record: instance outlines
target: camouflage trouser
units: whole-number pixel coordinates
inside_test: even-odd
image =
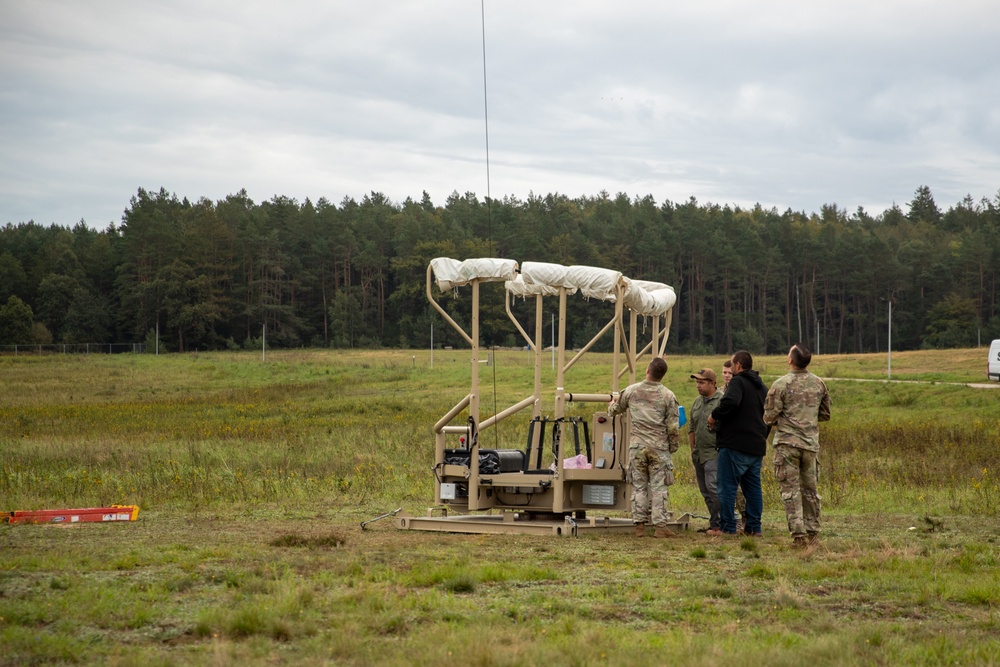
[[[633,520],[637,523],[646,524],[651,523],[655,526],[665,526],[670,520],[668,487],[674,482],[672,458],[669,450],[638,445],[630,447],[630,458],[629,471],[630,481],[633,486],[632,505]]]
[[[785,508],[789,531],[793,537],[803,537],[818,534],[820,529],[820,498],[817,492],[818,466],[818,453],[787,445],[775,445],[774,461],[775,476],[780,486],[781,495]]]

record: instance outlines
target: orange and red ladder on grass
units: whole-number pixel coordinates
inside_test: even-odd
[[[135,505],[113,505],[108,507],[44,510],[12,511],[4,518],[7,523],[53,524],[91,522],[136,521],[139,507]]]

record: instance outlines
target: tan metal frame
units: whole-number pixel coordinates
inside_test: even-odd
[[[471,330],[467,333],[434,298],[432,265],[427,266],[426,295],[430,303],[470,346],[470,391],[435,424],[435,507],[428,509],[426,517],[414,517],[402,513],[396,516],[397,528],[404,529],[470,533],[517,533],[571,535],[593,531],[630,531],[633,527],[632,519],[606,516],[588,516],[588,512],[628,511],[632,490],[626,476],[627,424],[615,444],[614,459],[618,465],[608,469],[564,469],[564,451],[560,445],[552,476],[515,472],[482,476],[479,467],[479,432],[496,426],[499,422],[530,407],[532,419],[542,416],[543,295],[535,295],[534,336],[527,334],[511,310],[511,293],[506,291],[505,306],[508,317],[533,352],[534,386],[531,395],[486,419],[480,420],[480,279],[471,279]],[[635,381],[639,359],[647,353],[663,355],[668,337],[672,311],[653,318],[653,334],[649,343],[636,355],[638,316],[631,310],[626,339],[624,319],[624,279],[615,286],[614,315],[568,362],[566,324],[568,289],[559,288],[557,366],[553,419],[565,420],[567,402],[607,403],[620,386],[620,380],[627,372],[630,384]],[[610,392],[573,393],[566,390],[566,373],[611,329],[614,335]],[[471,435],[468,444],[471,453],[468,467],[444,464],[448,436]],[[614,505],[610,506],[582,503],[585,483],[614,486]],[[468,499],[442,499],[441,485],[446,482],[467,486]],[[527,496],[528,502],[513,507],[497,499],[512,488],[512,495]],[[674,530],[686,530],[690,517],[686,513],[670,524]],[[466,424],[452,423],[467,409]],[[659,328],[663,316],[666,326]]]

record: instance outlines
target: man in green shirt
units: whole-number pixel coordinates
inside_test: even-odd
[[[717,407],[723,393],[717,390],[717,376],[713,370],[704,368],[689,377],[696,380],[698,395],[690,410],[688,438],[699,489],[703,497],[710,516],[710,523],[706,535],[721,535],[719,502],[717,495],[717,463],[718,455],[715,432],[708,428],[707,417]]]

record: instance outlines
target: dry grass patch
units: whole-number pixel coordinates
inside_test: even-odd
[[[342,534],[336,533],[323,535],[313,536],[307,536],[299,534],[284,534],[270,541],[268,544],[274,547],[294,547],[314,549],[324,549],[341,547],[347,545],[347,539]]]

